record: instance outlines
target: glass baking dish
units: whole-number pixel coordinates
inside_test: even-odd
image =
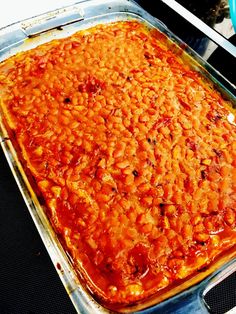
[[[196,70],[215,84],[225,98],[229,99],[234,106],[236,106],[235,98],[233,94],[236,88],[172,33],[166,27],[163,23],[150,15],[134,2],[127,0],[109,1],[95,0],[79,1],[73,5],[40,15],[9,26],[0,30],[0,61],[4,60],[18,52],[30,49],[53,39],[66,37],[80,30],[102,23],[124,20],[135,20],[143,23],[151,28],[155,28],[162,32],[175,44],[177,50],[184,48],[183,58]],[[1,113],[0,118],[0,138],[2,147],[14,177],[22,194],[31,215],[51,258],[54,265],[78,313],[107,313],[111,312],[96,301],[75,272],[70,256],[64,250],[48,219],[42,206],[37,198],[30,179],[23,169],[17,154],[17,146],[10,134]],[[154,296],[143,303],[130,307],[119,309],[119,312],[129,312],[150,313],[162,311],[170,313],[184,313],[188,311],[192,313],[202,313],[207,312],[203,299],[204,294],[213,286],[222,280],[236,269],[236,251],[234,246],[205,270],[166,291]]]

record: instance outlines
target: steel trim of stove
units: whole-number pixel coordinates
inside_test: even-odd
[[[175,12],[175,6],[170,9],[167,6],[163,1],[167,3],[177,2],[172,0],[161,0],[157,1],[147,0],[134,0],[150,13],[155,16],[166,24],[168,28],[176,34],[223,75],[227,79],[234,85],[233,92],[236,96],[236,91],[235,87],[236,83],[236,75],[234,70],[236,67],[236,58],[210,40],[207,35],[203,33],[189,22]],[[193,13],[204,22],[223,36],[227,42],[233,44],[236,52],[236,35],[230,19],[228,0],[207,0],[203,1],[193,0],[178,0],[179,5],[180,4]],[[168,14],[164,13],[168,10]]]

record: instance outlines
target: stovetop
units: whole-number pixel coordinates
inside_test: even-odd
[[[136,0],[142,7],[166,24],[167,27],[197,52],[231,82],[236,85],[236,77],[235,73],[236,63],[236,58],[235,58],[220,48],[210,40],[200,31],[160,1],[144,0]],[[197,16],[203,21],[229,40],[236,45],[236,36],[230,18],[228,0],[206,0],[202,1],[194,0],[177,0],[181,4]]]

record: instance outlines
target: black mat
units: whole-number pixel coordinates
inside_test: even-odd
[[[11,173],[2,151],[0,148],[0,314],[74,314],[75,310],[54,268],[41,240]]]
[[[227,312],[236,306],[236,272],[226,278],[223,282],[219,284],[207,293],[205,297],[205,300],[211,310],[211,313],[220,314]],[[234,309],[234,313],[236,313],[236,309]]]

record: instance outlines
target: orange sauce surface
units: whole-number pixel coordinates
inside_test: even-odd
[[[156,32],[150,32],[143,25],[136,22],[118,22],[99,26],[89,30],[79,32],[68,38],[54,41],[17,55],[0,64],[0,85],[3,110],[21,148],[23,162],[32,174],[45,201],[50,220],[87,284],[97,297],[110,304],[129,304],[147,297],[181,279],[185,278],[211,262],[219,254],[236,243],[236,127],[229,118],[233,113],[217,91],[202,79],[201,75],[194,71],[169,49],[165,39]]]

